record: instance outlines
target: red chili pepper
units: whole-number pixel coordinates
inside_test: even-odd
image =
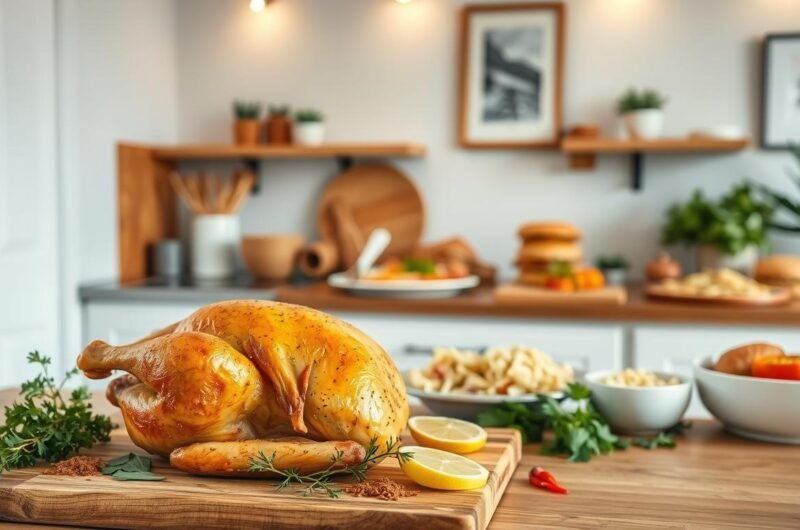
[[[554,476],[540,467],[533,467],[529,474],[529,482],[532,486],[536,487],[560,494],[567,494],[567,489],[560,485],[557,481]]]

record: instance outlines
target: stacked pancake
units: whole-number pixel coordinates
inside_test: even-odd
[[[560,222],[536,222],[525,224],[520,228],[518,233],[522,243],[516,262],[520,272],[518,281],[520,284],[540,287],[544,286],[549,276],[548,272],[554,263],[562,263],[569,264],[575,270],[583,259],[583,253],[579,243],[581,236],[580,231],[572,224]]]

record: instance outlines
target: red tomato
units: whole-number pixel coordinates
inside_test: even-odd
[[[790,380],[800,380],[800,355],[796,355],[776,356],[770,355],[757,357],[752,361],[752,375],[755,377]]]

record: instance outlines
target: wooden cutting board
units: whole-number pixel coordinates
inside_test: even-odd
[[[489,481],[483,489],[457,492],[432,490],[417,485],[406,479],[395,459],[387,460],[369,471],[368,478],[389,477],[418,492],[417,496],[388,501],[344,495],[337,499],[318,496],[307,498],[290,491],[276,492],[274,480],[197,477],[170,468],[167,462],[154,457],[153,472],[168,477],[163,482],[120,482],[108,477],[69,477],[41,475],[42,468],[11,471],[0,476],[0,520],[71,525],[85,527],[132,529],[174,529],[195,528],[229,530],[235,528],[352,528],[389,529],[423,527],[427,530],[448,529],[485,529],[521,458],[521,440],[518,431],[506,429],[489,429],[488,444],[481,451],[468,455],[491,471]],[[118,429],[112,435],[112,441],[80,454],[112,458],[132,451],[143,455],[142,450],[135,447],[123,430]],[[415,443],[409,438],[407,444]]]
[[[601,289],[588,291],[562,292],[514,283],[507,283],[496,288],[494,292],[495,301],[500,304],[519,305],[542,305],[553,306],[576,305],[600,305],[617,306],[625,304],[627,300],[627,292],[624,286],[607,286]]]
[[[382,164],[362,164],[340,173],[327,185],[318,203],[317,218],[317,229],[322,240],[337,241],[336,221],[333,217],[330,206],[335,201],[352,214],[352,220],[361,233],[365,241],[373,229],[381,227],[387,229],[392,235],[392,240],[384,255],[404,256],[410,253],[420,241],[425,223],[424,205],[420,193],[412,181],[396,168]]]

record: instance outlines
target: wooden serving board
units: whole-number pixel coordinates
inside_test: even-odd
[[[407,479],[394,459],[384,461],[369,472],[368,478],[389,477],[418,492],[417,496],[388,501],[346,495],[334,500],[323,496],[303,497],[290,490],[276,491],[272,480],[203,477],[193,476],[171,468],[166,461],[153,457],[153,472],[168,477],[163,482],[121,482],[108,477],[72,477],[41,475],[42,467],[8,472],[0,476],[0,520],[123,529],[171,529],[196,528],[229,530],[233,528],[357,528],[365,525],[374,530],[423,526],[426,530],[449,529],[485,529],[510,481],[521,458],[521,440],[518,431],[507,429],[490,429],[486,447],[468,456],[491,470],[488,484],[481,490],[457,491],[437,491],[418,486]],[[143,455],[142,450],[134,446],[124,431],[118,429],[112,435],[112,441],[80,454],[112,458],[132,451]],[[413,440],[409,438],[404,442],[413,446]]]
[[[716,297],[708,296],[679,294],[668,290],[657,284],[646,286],[645,293],[650,298],[665,301],[699,304],[710,304],[723,306],[744,307],[772,306],[789,304],[793,297],[792,290],[785,288],[772,288],[767,294],[759,296],[720,296]]]
[[[617,306],[625,304],[627,300],[627,292],[624,286],[607,286],[602,289],[570,292],[562,292],[536,287],[523,285],[518,283],[509,283],[497,287],[494,291],[494,299],[498,304],[522,305],[560,306],[571,305],[600,305]]]

